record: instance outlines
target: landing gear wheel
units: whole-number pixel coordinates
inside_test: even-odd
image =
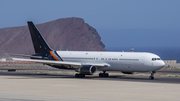
[[[151,75],[149,78],[151,80],[155,79],[154,78],[154,75],[155,71],[150,71]]]
[[[99,73],[99,77],[103,77],[102,73]]]
[[[106,72],[105,77],[108,77],[110,75],[107,73]]]
[[[75,74],[75,77],[78,78],[79,76],[79,74]]]
[[[152,80],[155,78],[152,76],[150,76],[149,79]]]
[[[108,77],[109,75],[107,72],[106,74],[104,70],[103,73],[99,73],[99,77]]]
[[[75,77],[78,78],[84,78],[86,76],[83,74],[75,74]]]
[[[80,77],[83,78],[86,76],[84,74],[80,74]]]

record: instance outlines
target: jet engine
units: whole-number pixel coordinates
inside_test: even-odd
[[[88,65],[83,65],[80,70],[80,74],[88,75],[92,75],[96,73],[98,70],[96,66]]]

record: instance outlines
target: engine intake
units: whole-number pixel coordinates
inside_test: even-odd
[[[88,65],[83,65],[80,70],[80,74],[91,75],[95,74],[97,71],[97,67],[96,66]]]

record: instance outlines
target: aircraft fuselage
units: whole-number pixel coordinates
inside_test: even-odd
[[[106,63],[110,65],[106,68],[99,68],[99,71],[115,71],[132,72],[143,72],[154,71],[163,67],[165,64],[160,58],[160,57],[156,55],[151,53],[141,52],[102,52],[84,51],[56,51],[59,56],[61,56],[60,58],[64,61],[79,62],[87,64],[88,63],[99,63],[101,64]],[[154,59],[156,60],[153,60]]]

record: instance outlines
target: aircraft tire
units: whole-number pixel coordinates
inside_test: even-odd
[[[149,79],[152,80],[155,78],[152,76],[150,76]]]
[[[110,75],[107,73],[99,73],[99,77],[108,77]]]
[[[79,74],[75,74],[75,77],[78,78],[79,76]]]
[[[83,78],[86,76],[84,74],[80,74],[80,77]]]
[[[102,73],[99,73],[99,77],[103,77]]]
[[[84,78],[86,76],[83,74],[75,74],[75,77],[78,78]]]
[[[109,74],[107,73],[106,72],[105,77],[109,77]]]

